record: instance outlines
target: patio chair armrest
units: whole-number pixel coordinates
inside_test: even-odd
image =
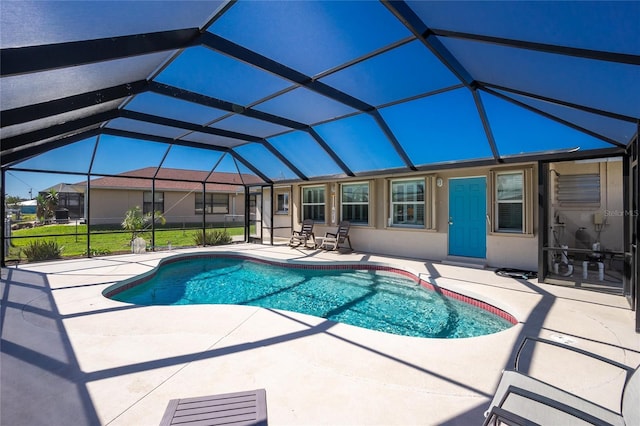
[[[505,424],[511,426],[517,425],[518,426],[539,426],[539,424],[531,421],[525,418],[515,414],[500,407],[494,406],[489,412],[485,413],[486,418],[482,425],[485,426],[500,424]]]
[[[526,336],[522,342],[516,354],[514,368],[516,371],[520,371],[519,368],[520,357],[528,341],[536,343],[547,344],[574,352],[614,366],[626,371],[627,380],[634,371],[634,368],[610,359],[588,351],[558,342],[542,338],[530,336]]]
[[[508,387],[504,396],[497,407],[502,409],[503,404],[506,402],[510,395],[516,395],[518,396],[567,414],[596,426],[611,426],[610,423],[576,408],[542,395],[512,385]],[[494,405],[489,412],[489,415],[496,407]]]

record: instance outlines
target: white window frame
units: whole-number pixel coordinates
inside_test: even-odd
[[[281,192],[276,192],[276,209],[275,214],[284,215],[288,215],[290,210],[290,196],[289,192],[279,191]],[[282,196],[282,208],[280,208],[280,200]]]
[[[388,227],[426,229],[433,229],[433,225],[435,221],[435,214],[433,210],[435,204],[432,198],[434,193],[433,187],[433,176],[425,176],[423,177],[416,177],[410,178],[389,180],[389,214]],[[401,184],[409,184],[413,183],[422,183],[423,191],[423,201],[418,200],[400,201],[394,200],[394,185]],[[423,223],[403,223],[396,221],[397,217],[394,206],[406,205],[408,210],[410,205],[416,206],[422,203],[423,217]]]
[[[506,235],[510,234],[515,235],[533,235],[533,211],[531,211],[533,204],[532,195],[532,177],[533,171],[531,167],[499,170],[491,170],[492,192],[492,233]],[[519,173],[522,177],[522,195],[520,200],[499,200],[498,187],[499,176],[506,175],[513,175]],[[512,204],[519,203],[522,205],[522,224],[521,229],[512,229],[506,228],[502,229],[499,220],[499,206],[502,204]]]
[[[315,218],[311,218],[317,223],[326,223],[326,213],[327,193],[327,189],[325,185],[318,185],[314,186],[305,186],[301,188],[301,219],[303,220],[307,219],[305,216],[305,206],[322,206],[323,218],[321,219]],[[305,202],[305,190],[318,190],[320,189],[323,193],[323,202]]]
[[[341,220],[348,220],[354,225],[369,225],[370,221],[370,213],[371,187],[370,182],[366,181],[361,181],[359,182],[348,182],[340,184],[340,214]],[[344,200],[344,188],[351,186],[366,186],[366,201],[346,202]],[[366,206],[366,222],[362,222],[354,221],[352,219],[344,217],[344,208],[348,206]]]

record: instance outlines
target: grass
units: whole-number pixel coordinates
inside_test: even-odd
[[[75,257],[87,255],[87,225],[47,225],[33,228],[29,228],[12,231],[12,236],[21,238],[12,238],[11,245],[6,260],[11,261],[25,260],[26,257],[23,252],[32,241],[54,241],[62,248],[62,257]],[[112,226],[104,226],[100,227],[92,226],[90,238],[92,255],[100,255],[130,252],[131,233]],[[165,248],[170,242],[173,247],[182,247],[195,246],[194,234],[202,232],[200,228],[186,229],[177,229],[165,226],[161,228],[156,228],[155,239],[156,247]],[[231,236],[244,235],[244,227],[225,228]],[[138,233],[149,245],[151,241],[151,231]]]

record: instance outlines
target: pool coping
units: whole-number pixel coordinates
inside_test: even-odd
[[[228,251],[213,251],[207,252],[178,254],[160,259],[157,265],[150,270],[138,275],[118,282],[109,286],[101,292],[103,296],[112,300],[113,296],[142,284],[153,278],[158,272],[161,267],[174,263],[189,260],[207,258],[227,258],[247,260],[270,265],[288,268],[319,270],[339,270],[344,269],[381,271],[395,273],[411,279],[426,289],[486,311],[501,318],[514,326],[520,322],[515,315],[511,314],[507,309],[500,307],[498,301],[490,301],[485,298],[471,292],[467,294],[449,289],[437,284],[433,283],[429,276],[425,279],[423,273],[418,273],[408,268],[396,266],[380,262],[322,261],[277,260],[261,256],[244,254]]]

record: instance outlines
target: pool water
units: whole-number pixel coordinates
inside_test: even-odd
[[[115,294],[112,299],[139,305],[233,304],[257,306],[298,312],[352,325],[399,335],[436,338],[463,338],[489,334],[504,330],[512,326],[510,322],[485,310],[426,289],[411,279],[391,272],[342,269],[327,270],[287,268],[234,258],[204,258],[179,261],[161,266],[156,275],[143,283]]]

